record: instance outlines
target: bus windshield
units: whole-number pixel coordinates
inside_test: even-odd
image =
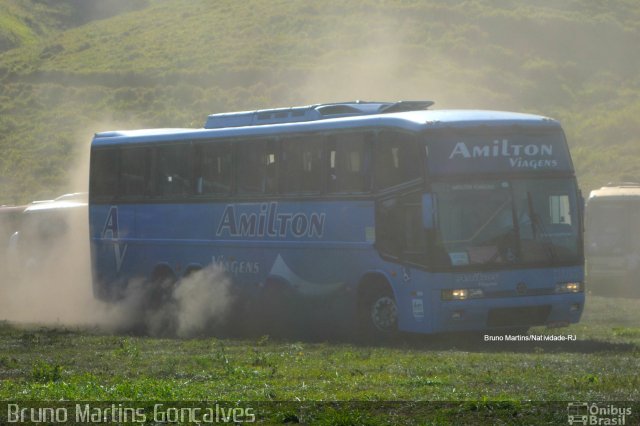
[[[460,182],[450,183],[434,183],[433,190],[436,198],[437,218],[436,249],[445,255],[436,257],[442,266],[460,267],[485,265],[489,267],[527,265],[579,264],[580,260],[580,233],[575,182],[571,179],[520,179],[516,180],[491,180],[469,183]]]

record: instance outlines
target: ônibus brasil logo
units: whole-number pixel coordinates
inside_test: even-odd
[[[569,425],[595,425],[610,426],[614,425],[618,426],[623,425],[627,425],[632,412],[631,407],[622,407],[612,404],[606,404],[579,402],[572,402],[567,404],[567,420]]]

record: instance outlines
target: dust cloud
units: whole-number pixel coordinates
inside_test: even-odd
[[[5,272],[0,279],[0,317],[5,320],[24,322],[69,324],[79,324],[89,319],[94,308],[90,277],[88,229],[86,205],[75,208],[30,214],[23,212],[15,230],[19,230],[19,236],[16,242],[14,235],[10,241],[3,241]],[[87,190],[88,162],[88,149],[81,153],[70,177],[70,187],[83,192]]]
[[[173,295],[177,305],[177,328],[176,332],[178,336],[186,337],[205,332],[208,325],[223,321],[231,306],[230,280],[225,276],[225,272],[222,267],[212,265],[204,269],[193,273],[182,282],[175,290]]]
[[[342,44],[350,44],[349,40],[328,36],[327,39],[334,39],[335,45],[329,44],[326,49],[328,53],[320,59],[314,68],[305,71],[305,77],[298,87],[294,88],[296,99],[292,102],[300,104],[310,104],[340,102],[357,100],[372,101],[433,100],[437,108],[476,108],[480,105],[490,108],[504,106],[505,99],[497,99],[496,94],[477,82],[469,79],[465,71],[450,67],[451,59],[432,49],[405,42],[413,38],[412,34],[393,25],[391,21],[386,24],[394,31],[373,32],[356,48],[345,48]],[[286,107],[286,100],[279,102]]]
[[[3,238],[0,250],[0,266],[3,272],[0,277],[0,320],[30,324],[97,327],[109,332],[127,333],[131,332],[160,336],[192,337],[210,331],[210,326],[223,322],[231,301],[229,289],[230,283],[222,270],[213,266],[193,273],[173,287],[166,304],[152,307],[149,302],[150,292],[154,289],[146,281],[131,282],[121,300],[108,303],[100,301],[93,296],[86,194],[88,189],[89,153],[89,137],[78,137],[83,141],[75,164],[70,166],[69,192],[86,193],[75,200],[73,206],[18,214],[20,220],[17,225],[9,219],[9,215],[0,214],[0,228]],[[126,128],[118,125],[105,124],[94,127],[100,129]],[[31,207],[54,205],[59,202],[30,204]],[[18,229],[18,238],[9,236]]]
[[[153,336],[174,337],[186,338],[209,334],[224,323],[233,301],[230,294],[230,282],[223,269],[214,265],[194,272],[173,286],[162,304],[150,303],[158,293],[144,280],[135,280],[129,284],[122,299],[112,304],[95,302],[100,306],[94,318],[99,320],[97,324],[112,332],[130,332],[146,334]]]

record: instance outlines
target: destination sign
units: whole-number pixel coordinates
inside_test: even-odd
[[[520,134],[513,132],[491,135],[484,128],[479,135],[470,130],[455,132],[443,132],[427,138],[429,155],[428,162],[430,172],[435,175],[485,173],[505,173],[559,171],[572,171],[572,165],[563,135],[558,131],[554,131],[530,133],[525,132]]]

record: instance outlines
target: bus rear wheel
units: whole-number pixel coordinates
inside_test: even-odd
[[[171,302],[173,298],[173,294],[178,282],[178,280],[172,272],[160,269],[154,272],[148,284],[147,293],[147,305],[151,308],[156,309],[164,307]]]
[[[160,268],[154,272],[147,287],[147,291],[145,295],[143,314],[147,334],[157,336],[172,337],[176,335],[178,326],[177,312],[178,308],[174,296],[175,289],[178,284],[177,278],[171,271]]]
[[[360,321],[360,328],[364,335],[364,337],[385,340],[389,339],[396,335],[398,330],[398,310],[396,301],[390,288],[387,285],[379,284],[370,289],[365,290],[361,297],[359,313]]]

